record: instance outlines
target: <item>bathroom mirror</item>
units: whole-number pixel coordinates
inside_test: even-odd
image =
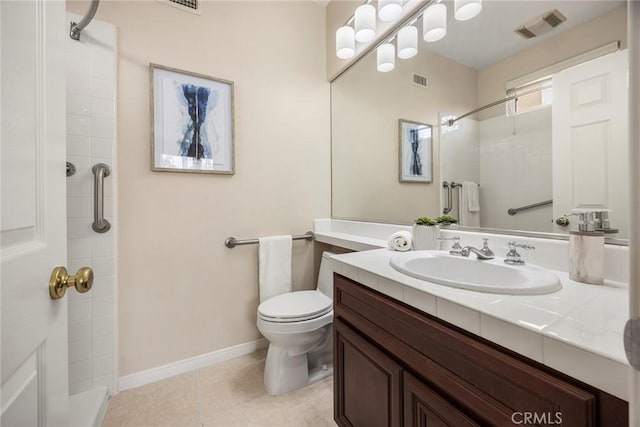
[[[577,228],[577,216],[564,217],[576,207],[605,211],[603,224],[610,227],[609,239],[627,239],[628,222],[626,201],[628,194],[626,84],[626,1],[484,1],[481,13],[469,21],[455,21],[452,1],[444,0],[448,9],[446,37],[430,44],[422,40],[422,14],[416,15],[419,38],[417,55],[409,59],[395,58],[395,68],[388,72],[377,72],[376,50],[372,50],[331,82],[332,130],[332,216],[336,218],[408,224],[420,216],[437,217],[450,208],[449,214],[460,219],[460,182],[476,182],[480,206],[479,223],[468,222],[467,227],[540,233],[558,238]],[[433,180],[430,184],[398,181],[398,123],[400,119],[432,125]],[[501,102],[512,95],[518,99]]]

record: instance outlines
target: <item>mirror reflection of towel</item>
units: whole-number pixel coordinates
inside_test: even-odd
[[[478,184],[474,182],[463,182],[459,192],[459,206],[460,224],[464,226],[475,227],[480,227],[480,209]]]
[[[477,183],[473,182],[463,182],[462,185],[461,192],[466,193],[468,204],[467,202],[468,208],[467,206],[469,212],[480,212],[479,196],[479,192]]]

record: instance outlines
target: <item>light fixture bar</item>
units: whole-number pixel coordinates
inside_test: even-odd
[[[406,17],[399,21],[385,32],[378,42],[371,44],[356,55],[357,58],[364,56],[376,49],[383,44],[387,43],[392,37],[395,37],[399,30],[405,26],[415,23],[427,7],[438,3],[438,0],[430,0],[418,8],[411,15]],[[350,69],[356,65],[357,59],[349,63],[346,67],[331,77],[330,82],[334,81]]]

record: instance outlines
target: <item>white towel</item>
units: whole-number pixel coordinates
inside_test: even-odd
[[[259,238],[259,285],[260,303],[271,297],[292,291],[291,269],[292,251],[292,237],[288,235]]]
[[[461,189],[459,192],[459,215],[460,225],[471,227],[480,227],[480,213],[478,184],[471,182],[463,182]]]
[[[469,212],[480,212],[479,196],[479,192],[477,183],[473,182],[464,182],[463,181],[461,191],[467,194],[467,202]]]
[[[391,235],[388,240],[388,245],[389,249],[396,251],[409,251],[412,246],[412,234],[407,231],[400,231]]]

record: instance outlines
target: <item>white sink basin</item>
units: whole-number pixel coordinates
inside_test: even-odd
[[[397,254],[391,257],[390,264],[397,271],[415,278],[443,285],[488,293],[513,294],[544,294],[554,292],[562,288],[561,282],[555,274],[541,268],[530,265],[513,266],[503,263],[503,257],[485,261],[477,260],[473,254],[468,258],[450,255],[446,252],[440,251],[411,251]]]

